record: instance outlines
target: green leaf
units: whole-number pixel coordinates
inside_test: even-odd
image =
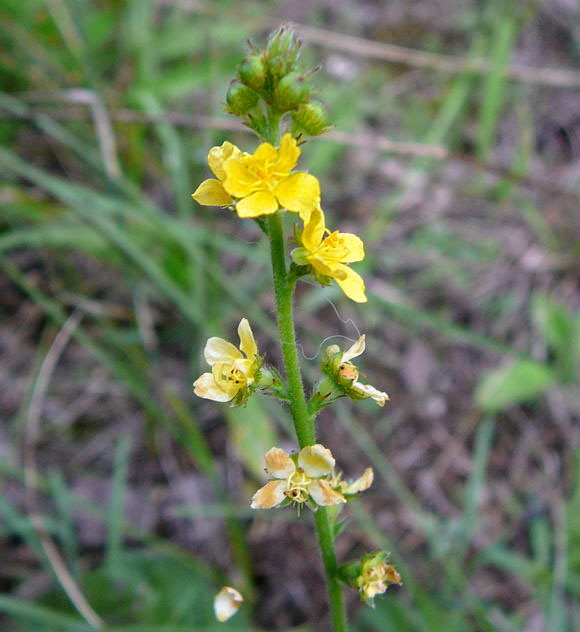
[[[554,376],[550,369],[544,365],[528,360],[516,360],[505,366],[487,372],[481,379],[476,389],[475,398],[477,405],[485,411],[492,412],[497,412],[513,404],[522,402],[539,396],[554,380]]]

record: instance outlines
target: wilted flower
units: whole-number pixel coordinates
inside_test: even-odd
[[[297,265],[306,266],[311,266],[317,280],[323,284],[329,284],[331,279],[335,280],[346,295],[354,301],[361,303],[367,301],[364,282],[361,276],[354,271],[346,264],[364,260],[364,248],[362,240],[356,235],[337,231],[331,232],[325,227],[324,212],[318,207],[312,211],[309,219],[305,224],[302,234],[298,236],[301,245],[292,251],[292,258]]]
[[[384,406],[385,402],[389,400],[387,393],[380,391],[373,386],[359,382],[359,372],[357,367],[349,361],[359,356],[365,351],[365,335],[362,335],[349,349],[342,353],[338,345],[330,345],[326,350],[328,358],[323,362],[322,367],[323,372],[327,375],[340,390],[342,394],[354,399],[365,399],[370,398],[377,402],[378,406]]]
[[[243,601],[242,595],[235,589],[225,585],[217,594],[214,599],[214,611],[216,619],[220,622],[224,622],[231,618],[239,609]]]
[[[265,455],[266,471],[272,480],[267,483],[254,494],[251,504],[251,508],[272,508],[282,504],[296,503],[300,504],[307,503],[314,511],[317,505],[324,506],[336,505],[346,502],[344,495],[332,487],[332,483],[337,481],[332,475],[335,461],[330,451],[322,445],[316,444],[303,448],[298,455],[289,456],[282,448],[272,447]]]
[[[211,367],[212,371],[201,375],[194,383],[194,393],[200,397],[220,402],[227,402],[236,398],[235,404],[242,404],[255,389],[257,385],[257,378],[262,362],[248,319],[244,318],[239,322],[238,331],[240,342],[239,349],[229,342],[218,337],[212,337],[208,339],[204,351],[205,359]]]
[[[369,466],[358,479],[348,481],[342,480],[342,473],[337,474],[331,481],[331,485],[332,487],[346,496],[354,495],[366,490],[372,485],[374,478],[374,471]]]
[[[365,555],[361,561],[359,573],[354,579],[353,583],[354,587],[358,590],[362,600],[369,605],[374,606],[374,597],[385,592],[391,584],[402,584],[401,576],[393,565],[386,563],[389,554],[384,551],[379,551]]]

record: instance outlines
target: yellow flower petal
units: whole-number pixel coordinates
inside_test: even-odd
[[[274,163],[278,160],[278,152],[272,144],[268,143],[262,143],[255,151],[251,158],[253,163],[261,162]]]
[[[350,348],[343,353],[342,358],[342,362],[347,362],[356,357],[360,356],[364,352],[365,348],[365,336],[363,333],[359,338]]]
[[[252,509],[272,508],[281,503],[285,498],[284,492],[286,485],[286,480],[275,480],[267,483],[254,494],[250,505]]]
[[[231,343],[218,337],[210,337],[207,342],[204,351],[204,357],[210,366],[219,363],[232,363],[237,359],[242,359],[243,357],[240,351]]]
[[[220,622],[223,622],[229,619],[237,612],[243,601],[242,595],[235,589],[231,587],[224,586],[214,598],[214,611],[216,619]]]
[[[288,133],[283,136],[278,153],[278,157],[275,168],[277,172],[279,172],[287,174],[294,168],[297,163],[300,153],[301,153],[296,141],[290,133]]]
[[[249,321],[244,317],[240,322],[238,328],[238,333],[240,340],[240,350],[245,354],[248,359],[252,359],[257,355],[258,351],[257,347]]]
[[[328,481],[321,479],[312,482],[309,486],[308,491],[313,500],[320,506],[328,506],[340,504],[346,502],[346,500],[342,494],[332,489]]]
[[[308,215],[319,205],[320,199],[320,186],[318,180],[313,176],[309,174],[299,172],[292,175],[282,181],[276,188],[274,192],[281,206],[291,211]]]
[[[209,179],[204,181],[203,181],[192,195],[196,202],[202,205],[213,206],[227,206],[233,203],[232,197],[226,192],[223,185],[220,181],[213,179]]]
[[[364,260],[365,255],[364,250],[364,245],[361,239],[356,235],[348,233],[340,233],[340,236],[343,242],[344,247],[348,250],[348,254],[340,259],[344,263],[350,263]]]
[[[306,474],[311,477],[318,477],[323,476],[331,472],[335,464],[335,460],[332,455],[329,449],[320,444],[304,447],[300,452],[298,459],[299,466],[303,469]]]
[[[265,458],[266,470],[269,476],[276,479],[286,479],[294,473],[296,469],[294,462],[282,448],[273,447],[266,453]]]
[[[229,391],[223,390],[216,382],[212,373],[203,373],[194,383],[194,392],[197,396],[214,401],[221,402],[226,402],[231,401],[235,395],[235,391],[233,394]]]
[[[305,224],[304,230],[302,234],[302,244],[309,252],[313,252],[320,246],[323,236],[324,236],[325,226],[324,214],[321,208],[314,208],[309,219]]]
[[[240,218],[252,218],[264,215],[272,214],[278,210],[278,203],[275,197],[268,191],[258,191],[239,201],[236,205],[236,210]]]
[[[226,176],[224,165],[225,161],[232,157],[237,157],[241,155],[240,149],[231,143],[226,141],[219,147],[214,147],[209,151],[208,158],[208,165],[217,178],[223,181]]]
[[[252,158],[251,156],[244,155],[238,158],[230,158],[224,164],[224,169],[226,173],[226,178],[223,183],[226,191],[231,195],[235,197],[242,198],[251,194],[260,188],[260,184],[256,177],[249,168]]]
[[[365,286],[364,281],[361,276],[345,265],[340,264],[340,268],[343,273],[339,275],[337,271],[332,275],[347,297],[358,303],[363,303],[368,301],[365,293]]]
[[[370,487],[374,479],[374,473],[372,468],[367,468],[361,476],[357,479],[349,483],[343,491],[348,494],[360,493],[360,492],[364,491]]]

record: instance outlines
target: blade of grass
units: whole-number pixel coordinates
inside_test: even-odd
[[[483,98],[480,110],[477,140],[477,157],[482,161],[486,161],[495,142],[496,134],[503,103],[507,82],[505,68],[509,65],[518,32],[516,14],[512,15],[508,11],[498,13],[490,43],[490,59],[492,66],[492,71],[485,75],[481,86]]]
[[[125,498],[131,446],[130,436],[122,436],[118,441],[113,464],[113,469],[110,498],[108,509],[107,529],[108,535],[105,550],[105,565],[113,576],[118,568],[123,565],[123,555],[122,550],[124,530]]]

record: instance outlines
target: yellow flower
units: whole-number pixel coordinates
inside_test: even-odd
[[[362,600],[372,606],[374,605],[373,600],[376,595],[384,593],[391,584],[401,584],[401,576],[393,565],[386,563],[388,556],[387,552],[380,551],[379,552],[367,554],[363,559],[358,576],[354,579],[354,586],[358,590]]]
[[[380,391],[373,386],[359,382],[358,378],[359,374],[358,368],[349,361],[359,356],[365,351],[365,335],[363,335],[348,349],[342,354],[338,345],[330,345],[326,350],[328,358],[327,362],[323,364],[322,369],[332,380],[337,380],[339,386],[345,395],[354,399],[365,399],[370,398],[377,402],[378,406],[384,406],[385,402],[389,400],[388,394]]]
[[[355,235],[338,231],[330,232],[325,226],[324,214],[321,208],[317,207],[311,214],[309,219],[305,224],[301,237],[301,246],[292,251],[292,258],[297,265],[310,265],[320,282],[326,283],[329,278],[335,279],[345,294],[354,301],[361,303],[367,301],[364,282],[360,276],[345,264],[364,260],[364,248],[362,240]]]
[[[214,599],[214,611],[216,619],[220,622],[224,622],[231,618],[239,609],[243,601],[242,595],[235,589],[225,585],[217,594]]]
[[[224,164],[228,159],[238,157],[242,153],[238,147],[226,141],[219,147],[214,147],[209,151],[208,158],[208,163],[212,172],[216,175],[217,179],[208,179],[201,183],[192,196],[200,205],[217,206],[227,206],[232,204],[233,200],[229,193],[224,189],[223,182],[226,177],[226,173],[224,169]]]
[[[239,323],[238,330],[240,341],[239,350],[232,344],[218,337],[212,337],[207,341],[204,351],[205,359],[211,367],[212,371],[201,375],[194,383],[194,393],[200,397],[220,402],[226,402],[236,398],[236,403],[240,404],[244,402],[254,389],[257,375],[262,363],[252,331],[247,319],[243,318]]]
[[[223,165],[226,175],[223,186],[227,194],[238,200],[235,205],[239,217],[250,218],[272,214],[282,208],[298,213],[303,220],[307,220],[311,212],[320,202],[320,187],[317,179],[310,174],[299,172],[291,174],[300,154],[296,141],[290,134],[285,134],[278,149],[269,143],[262,143],[253,154],[240,154],[225,161]]]
[[[307,503],[312,509],[316,510],[316,505],[325,506],[337,505],[347,501],[341,492],[334,490],[331,484],[333,480],[332,474],[335,462],[330,450],[319,444],[303,447],[298,455],[289,456],[283,449],[274,447],[265,454],[266,472],[272,479],[254,494],[251,504],[251,508],[273,508],[283,503],[287,504],[291,502],[300,504]]]

